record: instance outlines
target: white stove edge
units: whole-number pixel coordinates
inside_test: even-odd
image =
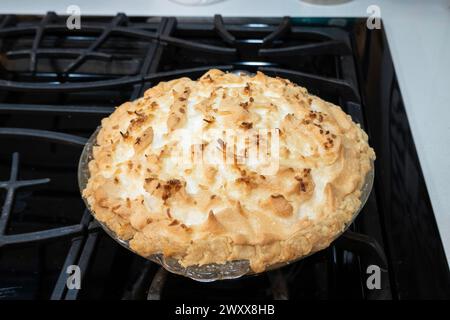
[[[296,0],[245,0],[229,0],[205,6],[190,6],[180,5],[167,0],[127,0],[125,8],[122,1],[111,0],[107,2],[82,0],[61,0],[56,3],[51,0],[23,0],[19,3],[15,0],[2,0],[0,4],[0,14],[43,14],[47,11],[54,11],[60,14],[66,14],[68,6],[77,5],[81,11],[81,15],[113,15],[121,11],[130,16],[211,16],[217,12],[225,16],[247,16],[262,17],[266,16],[321,17],[359,17],[368,16],[367,9],[370,5],[377,5],[380,10],[401,91],[413,136],[447,258],[450,265],[450,120],[450,108],[448,104],[450,100],[450,18],[450,0],[421,1],[413,0],[406,2],[382,0],[354,0],[344,4],[327,6],[313,5]]]

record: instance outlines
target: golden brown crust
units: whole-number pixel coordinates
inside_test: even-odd
[[[131,248],[143,256],[159,253],[175,258],[184,266],[248,259],[254,272],[262,271],[269,265],[294,259],[326,247],[344,228],[360,205],[361,188],[375,155],[367,142],[367,134],[338,107],[307,93],[306,89],[298,86],[285,79],[273,78],[260,73],[252,77],[224,73],[218,70],[211,70],[196,81],[185,78],[161,83],[145,92],[144,97],[120,106],[108,117],[102,120],[102,125],[89,167],[91,176],[83,193],[95,215],[121,238],[129,240]],[[234,147],[225,139],[206,140],[208,133],[232,128],[240,135],[248,134],[249,139],[256,139],[259,147],[269,142],[257,130],[276,129],[279,134],[279,167],[275,174],[261,174],[257,167],[242,161],[248,150]],[[224,164],[199,162],[195,150],[200,150],[202,156],[213,149],[221,153],[232,152],[233,160]],[[184,129],[182,135],[201,139],[189,144],[189,156],[175,152],[180,145],[179,132]]]

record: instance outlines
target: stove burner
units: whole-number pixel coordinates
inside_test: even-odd
[[[44,17],[7,15],[0,17],[0,137],[2,148],[0,155],[0,201],[3,205],[0,222],[0,298],[99,299],[166,299],[193,296],[200,299],[248,298],[299,299],[351,298],[386,299],[407,291],[402,283],[393,281],[392,267],[397,268],[396,260],[386,259],[384,239],[388,239],[394,258],[398,257],[398,251],[391,241],[391,229],[384,230],[382,209],[390,208],[384,199],[382,186],[389,185],[389,181],[382,173],[365,207],[351,228],[327,249],[286,267],[257,276],[212,283],[199,283],[168,273],[156,265],[121,248],[102,231],[86,210],[79,194],[76,179],[77,162],[83,145],[102,119],[123,102],[138,98],[148,88],[160,81],[183,76],[197,78],[212,67],[227,71],[243,70],[252,74],[259,70],[269,75],[285,77],[327,100],[339,105],[368,132],[381,155],[377,162],[387,163],[388,155],[378,142],[398,143],[388,135],[374,131],[374,122],[379,115],[373,112],[373,100],[361,95],[369,90],[368,85],[383,84],[366,78],[373,62],[369,58],[375,35],[357,27],[365,24],[348,21],[347,28],[293,18],[222,18],[219,14],[213,18],[129,17],[121,13],[114,17],[83,17],[81,30],[67,30],[64,17],[49,11]],[[377,264],[382,272],[382,290],[368,290],[365,283],[367,266]],[[82,290],[66,288],[67,268],[76,264],[81,270]],[[411,141],[407,124],[401,135]],[[392,164],[393,176],[400,169]],[[397,111],[401,118],[404,113],[402,106]],[[437,265],[435,274],[444,274]],[[426,211],[422,219],[428,219],[430,211]],[[356,58],[362,54],[362,62]]]

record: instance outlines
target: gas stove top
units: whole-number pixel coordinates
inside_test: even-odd
[[[368,31],[364,19],[224,18],[219,15],[209,18],[133,17],[122,14],[111,17],[82,17],[80,29],[68,30],[66,18],[51,12],[43,16],[0,16],[0,200],[2,207],[0,221],[0,299],[172,299],[195,298],[209,300],[245,298],[264,299],[393,299],[450,297],[449,271],[415,149],[383,29]],[[141,96],[146,89],[161,81],[183,76],[196,78],[212,67],[226,71],[236,70],[259,71],[287,78],[325,99],[339,105],[367,131],[377,154],[375,185],[367,204],[350,229],[327,249],[286,267],[262,275],[211,283],[201,283],[168,273],[157,265],[127,251],[106,235],[93,220],[80,197],[77,181],[77,166],[82,147],[104,117],[113,111],[115,106]],[[81,290],[66,286],[72,265],[78,266],[81,274]],[[368,285],[373,264],[379,268],[381,279],[375,287]]]

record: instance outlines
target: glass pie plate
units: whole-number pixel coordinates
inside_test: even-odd
[[[185,276],[198,281],[207,282],[225,279],[233,279],[248,275],[256,274],[250,269],[248,260],[241,260],[231,261],[224,264],[208,264],[200,266],[197,265],[186,267],[181,266],[176,259],[165,256],[161,254],[154,254],[143,258],[148,259],[163,266],[165,269],[173,273]],[[88,164],[93,158],[92,153],[100,127],[99,126],[89,139],[84,147],[79,161],[78,172],[78,180],[81,193],[85,189],[90,176]],[[340,234],[336,235],[335,239],[339,237],[351,224],[363,207],[367,200],[372,189],[374,177],[374,166],[372,162],[372,168],[367,175],[362,190],[360,199],[362,204]],[[134,252],[130,247],[128,241],[121,239],[105,224],[97,220],[100,225],[105,231],[109,235],[121,245],[129,250]],[[302,256],[298,258],[290,261],[266,266],[265,272],[284,266],[304,258],[307,256]],[[95,213],[90,208],[87,200],[83,197],[86,206],[90,211],[95,219]]]

